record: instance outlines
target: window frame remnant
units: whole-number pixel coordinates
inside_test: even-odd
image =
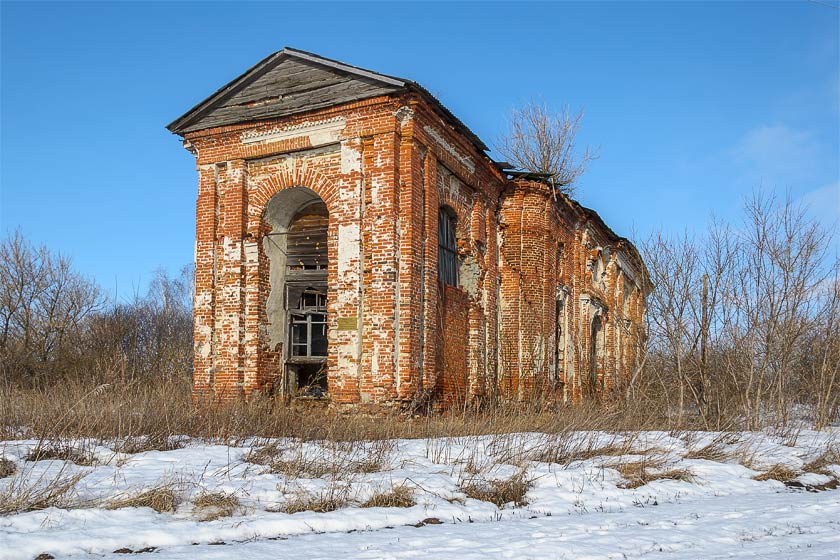
[[[322,360],[327,357],[327,324],[326,293],[309,288],[302,292],[296,309],[291,309],[289,313],[289,360],[294,361]],[[323,343],[323,350],[313,350],[314,343],[316,343],[316,335]],[[322,330],[322,335],[313,334],[313,326]],[[303,330],[302,343],[295,335]],[[299,353],[299,348],[303,348],[304,353]]]

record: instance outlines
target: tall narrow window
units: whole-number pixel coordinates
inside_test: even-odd
[[[438,243],[439,247],[438,256],[438,279],[445,284],[456,286],[458,285],[458,263],[456,239],[456,231],[457,219],[453,210],[446,206],[442,206],[439,211],[438,232]]]
[[[555,321],[555,359],[554,378],[556,382],[565,381],[565,360],[566,346],[565,335],[566,315],[565,296],[556,298]]]

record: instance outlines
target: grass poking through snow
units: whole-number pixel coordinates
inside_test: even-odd
[[[772,466],[769,470],[753,477],[753,480],[761,481],[772,480],[776,480],[782,482],[788,482],[796,478],[798,474],[794,469],[782,464],[777,464]]]
[[[359,506],[362,508],[384,507],[391,508],[404,508],[411,507],[416,504],[412,489],[404,485],[392,487],[392,488],[386,491],[377,492]]]
[[[167,484],[136,493],[116,497],[107,503],[107,509],[116,509],[134,507],[148,507],[160,513],[171,513],[175,511],[180,501],[178,494],[171,484]]]
[[[467,497],[492,503],[501,508],[510,503],[518,507],[527,505],[526,495],[531,486],[531,481],[527,479],[523,471],[507,479],[495,480],[484,480],[472,479],[462,482],[460,489]]]
[[[229,517],[233,515],[240,506],[240,501],[237,496],[224,492],[205,492],[197,496],[193,501],[194,511],[200,521],[211,521],[225,517]]]

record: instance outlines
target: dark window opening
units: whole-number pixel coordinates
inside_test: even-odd
[[[440,208],[439,212],[438,231],[438,277],[440,281],[447,285],[458,286],[458,261],[456,237],[456,232],[457,218],[454,212],[451,208],[445,206]]]

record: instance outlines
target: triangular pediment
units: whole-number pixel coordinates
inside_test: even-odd
[[[293,49],[287,48],[268,57],[219,90],[207,99],[170,124],[167,128],[174,133],[180,134],[205,129],[291,115],[392,93],[406,88],[407,81],[373,72]]]

